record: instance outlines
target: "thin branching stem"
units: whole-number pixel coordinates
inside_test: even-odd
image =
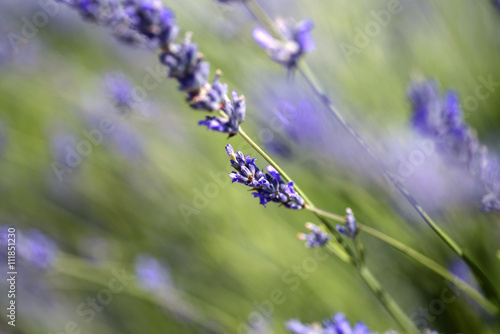
[[[389,294],[383,289],[381,285],[376,279],[371,272],[355,255],[360,253],[358,248],[355,253],[347,245],[336,229],[323,218],[328,217],[323,209],[318,209],[312,205],[310,200],[304,194],[301,190],[299,193],[299,187],[295,187],[297,191],[304,199],[306,203],[305,208],[314,213],[331,233],[334,237],[335,242],[329,243],[328,248],[343,261],[351,264],[356,268],[358,273],[380,302],[391,315],[398,324],[403,328],[406,333],[419,333],[418,329]],[[239,134],[260,154],[288,181],[292,180],[281,168],[252,138],[243,131],[240,126]],[[338,220],[341,216],[335,215]]]
[[[357,224],[359,230],[368,234],[391,246],[431,270],[445,279],[451,282],[474,300],[487,311],[491,314],[500,314],[500,311],[498,307],[487,299],[479,292],[469,284],[433,260],[418,252],[412,248],[394,238],[389,236],[384,233],[364,224],[358,222]],[[307,208],[317,214],[338,222],[343,222],[343,218],[336,214],[317,208]]]

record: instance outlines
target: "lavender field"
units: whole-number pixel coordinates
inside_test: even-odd
[[[365,334],[388,333],[457,334],[500,333],[500,9],[500,1],[447,0],[309,0],[0,0],[0,304],[2,312],[0,334],[222,333],[233,334]]]

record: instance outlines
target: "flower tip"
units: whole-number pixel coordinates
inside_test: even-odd
[[[312,223],[309,222],[305,224],[305,226],[308,230],[312,230],[314,229],[316,225],[315,225]]]
[[[307,238],[305,234],[303,233],[298,233],[297,236],[298,239],[301,240],[306,240]]]
[[[265,49],[269,49],[273,47],[275,43],[274,39],[268,32],[261,28],[255,28],[252,33],[253,39],[254,37],[255,42]]]
[[[343,235],[346,235],[346,231],[345,228],[341,225],[337,225],[336,228],[339,233]]]
[[[231,160],[237,161],[236,160],[236,156],[234,152],[234,150],[230,144],[227,144],[225,148],[226,150],[227,155],[231,158]]]

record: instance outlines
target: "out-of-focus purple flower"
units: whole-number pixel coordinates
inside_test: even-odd
[[[55,134],[51,134],[51,151],[53,160],[51,166],[59,182],[66,180],[66,176],[71,175],[74,171],[78,170],[82,160],[82,158],[77,150],[77,140],[74,135],[72,135],[66,132],[56,132]]]
[[[500,0],[492,0],[492,3],[495,8],[499,11],[500,11]]]
[[[162,48],[166,48],[177,36],[179,30],[175,23],[175,17],[172,11],[165,7],[160,0],[56,0],[65,3],[76,9],[84,19],[103,25],[111,27],[118,38],[132,44],[142,44],[146,40],[155,46]]]
[[[19,234],[19,246],[18,248],[20,256],[34,267],[43,268],[48,268],[53,264],[57,256],[58,249],[54,241],[38,230],[34,229],[31,229]]]
[[[252,188],[254,197],[259,198],[261,204],[265,206],[268,202],[272,202],[279,203],[290,209],[294,209],[298,210],[303,208],[305,203],[301,196],[294,190],[294,185],[293,181],[286,183],[282,181],[281,176],[272,166],[268,166],[265,175],[255,164],[255,159],[251,159],[249,155],[245,157],[241,151],[235,153],[231,145],[226,145],[226,151],[230,159],[231,166],[237,171],[229,174],[233,182],[241,183]]]
[[[146,254],[142,254],[137,256],[135,260],[135,268],[137,279],[137,283],[144,289],[153,292],[158,292],[162,291],[166,287],[170,287],[172,284],[172,280],[168,266],[161,263],[155,258],[150,255]]]
[[[413,83],[409,89],[408,96],[412,105],[413,115],[413,126],[420,134],[433,140],[438,150],[450,165],[464,169],[480,180],[486,192],[482,200],[482,210],[487,211],[495,211],[500,212],[500,164],[498,158],[488,153],[487,148],[479,142],[472,130],[464,121],[458,95],[455,91],[448,91],[442,97],[436,80],[426,80]]]
[[[121,111],[127,111],[133,108],[135,102],[132,93],[134,87],[130,80],[123,75],[123,73],[119,72],[117,73],[109,73],[105,74],[104,81],[104,87],[107,93],[112,100],[114,105]]]
[[[298,233],[298,238],[301,240],[305,240],[306,242],[305,246],[309,248],[314,247],[320,247],[325,245],[331,238],[329,234],[325,232],[318,226],[314,224],[310,223],[306,223],[306,228],[311,232],[307,234],[303,233]]]
[[[287,22],[281,19],[276,19],[276,25],[284,38],[284,42],[283,40],[276,39],[265,30],[261,28],[255,28],[253,31],[253,37],[256,42],[268,52],[271,59],[285,66],[289,69],[294,68],[297,64],[298,60],[307,52],[314,51],[315,45],[311,35],[311,31],[314,27],[314,24],[312,20],[304,20],[297,23],[291,21]]]
[[[176,80],[179,84],[179,90],[187,94],[187,101],[193,109],[210,112],[217,111],[222,111],[230,118],[226,121],[222,118],[211,116],[199,123],[205,125],[210,129],[234,135],[238,132],[238,124],[242,122],[245,114],[244,98],[233,98],[232,103],[227,95],[227,85],[219,82],[220,74],[218,73],[212,84],[208,83],[210,68],[209,63],[205,61],[196,44],[191,41],[191,34],[186,34],[183,42],[179,44],[175,43],[179,30],[175,22],[175,16],[173,12],[162,4],[162,0],[109,0],[110,2],[103,0],[57,0],[70,5],[79,11],[83,16],[103,25],[111,27],[118,38],[130,44],[141,44],[137,37],[144,39],[161,50],[160,62],[168,68],[167,73],[169,77]],[[122,83],[113,82],[114,95],[118,101],[124,105],[131,102],[126,91],[128,87]]]
[[[194,99],[194,97],[201,89],[206,87],[208,77],[210,68],[209,63],[203,60],[203,56],[199,53],[197,44],[191,42],[191,34],[187,34],[182,44],[172,46],[166,51],[160,55],[160,61],[169,68],[169,77],[177,80],[179,84],[179,90],[189,93],[188,99]]]
[[[117,124],[116,128],[110,135],[110,140],[114,148],[124,157],[131,160],[135,160],[143,157],[143,149],[142,144],[141,137],[136,133],[126,124],[121,123]]]
[[[329,318],[325,319],[321,324],[319,323],[306,324],[302,323],[298,320],[290,320],[286,323],[286,327],[291,333],[296,334],[370,334],[371,332],[363,323],[359,322],[353,328],[351,325],[342,313],[338,313]]]
[[[319,116],[311,102],[304,99],[293,102],[289,100],[280,100],[276,106],[277,116],[283,126],[284,133],[297,145],[311,149],[317,148],[325,138],[326,132],[325,124]]]
[[[351,209],[347,207],[346,211],[345,222],[345,227],[341,225],[337,225],[337,229],[339,233],[349,238],[354,239],[356,236],[358,232],[357,226],[357,222]]]
[[[200,91],[193,95],[189,94],[187,100],[192,108],[196,110],[215,111],[221,109],[225,102],[225,98],[227,96],[228,85],[220,82],[221,72],[217,71],[216,75],[211,85],[206,85]]]
[[[294,334],[375,334],[363,322],[359,322],[352,326],[343,313],[336,313],[331,317],[323,320],[322,323],[313,323],[309,324],[303,323],[298,320],[294,319],[287,321],[285,325],[290,332]],[[425,330],[422,334],[438,334],[437,332]],[[389,331],[385,334],[398,334],[394,331]]]

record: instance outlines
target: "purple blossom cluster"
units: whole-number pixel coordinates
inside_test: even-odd
[[[31,229],[19,235],[19,252],[22,258],[28,262],[31,265],[38,268],[49,268],[54,262],[57,256],[58,248],[53,240],[37,229]]]
[[[324,320],[320,323],[305,324],[296,319],[290,320],[286,323],[286,327],[292,334],[368,334],[372,333],[364,323],[358,322],[353,328],[343,313],[338,313]]]
[[[272,60],[283,65],[288,69],[294,68],[297,64],[299,60],[305,53],[313,51],[315,47],[315,45],[311,35],[311,31],[314,27],[314,22],[311,20],[304,20],[297,23],[292,21],[288,21],[278,18],[275,22],[276,26],[279,30],[284,40],[276,39],[268,32],[261,28],[254,29],[253,34],[254,40],[267,51]]]
[[[162,291],[165,287],[169,287],[173,284],[169,268],[165,265],[161,263],[155,258],[150,255],[145,254],[141,254],[136,257],[135,262],[135,267],[137,282],[142,289],[153,292],[157,292]]]
[[[133,44],[139,44],[143,41],[161,50],[160,59],[161,63],[167,67],[168,76],[179,83],[179,90],[187,94],[186,100],[193,109],[209,112],[219,112],[221,116],[206,116],[205,120],[199,122],[200,125],[205,125],[208,129],[228,134],[231,136],[237,134],[239,130],[239,124],[245,119],[245,108],[244,97],[237,97],[237,93],[233,91],[233,102],[227,95],[227,85],[220,82],[220,73],[217,73],[212,83],[208,82],[210,66],[199,52],[197,44],[191,41],[191,34],[187,33],[182,43],[175,42],[180,30],[175,22],[175,16],[173,12],[162,4],[162,0],[57,0],[68,4],[73,7],[85,18],[94,22],[113,28],[115,34],[120,40]]]
[[[119,73],[107,73],[104,78],[104,88],[111,99],[115,107],[122,112],[125,112],[133,108],[135,103],[132,93],[134,87],[132,83],[122,73],[118,72]]]
[[[282,180],[281,176],[273,166],[267,166],[267,173],[262,172],[255,164],[255,158],[251,160],[250,156],[244,156],[241,150],[235,153],[231,145],[226,145],[226,151],[230,159],[231,166],[236,170],[229,174],[233,183],[238,182],[252,188],[254,197],[260,199],[260,204],[265,206],[269,202],[281,203],[285,208],[299,210],[303,208],[305,203],[301,196],[294,190],[294,185],[293,181],[286,183]]]
[[[331,235],[325,232],[318,226],[314,224],[310,223],[306,223],[306,228],[311,232],[306,234],[304,233],[298,233],[298,239],[306,241],[305,247],[309,248],[320,247],[325,245],[331,238]]]
[[[437,82],[433,80],[427,80],[413,83],[409,89],[408,96],[412,105],[413,117],[412,121],[414,129],[422,135],[433,140],[438,150],[450,164],[467,170],[479,180],[486,191],[482,199],[482,209],[487,212],[494,211],[500,212],[500,161],[489,153],[486,147],[480,143],[473,131],[464,121],[458,94],[454,91],[449,91],[441,95]]]
[[[375,334],[362,322],[358,322],[353,327],[343,313],[336,313],[331,317],[323,320],[322,323],[316,323],[306,324],[294,319],[290,320],[286,323],[286,327],[292,334]],[[424,330],[423,334],[439,334],[436,331]],[[394,331],[389,331],[384,334],[398,334]]]
[[[345,222],[345,226],[339,225],[338,224],[336,228],[339,233],[351,239],[354,239],[358,233],[357,222],[351,209],[347,207],[346,211]]]

